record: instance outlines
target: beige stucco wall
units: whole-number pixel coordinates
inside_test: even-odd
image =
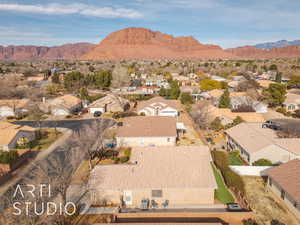
[[[162,189],[162,197],[158,198],[152,197],[152,190],[158,190],[155,188],[151,189],[144,189],[132,190],[132,205],[127,205],[127,207],[140,207],[143,199],[155,200],[159,205],[159,207],[162,207],[162,203],[168,200],[170,208],[175,207],[185,206],[186,207],[194,205],[207,204],[214,204],[214,188],[194,188],[196,189],[188,188],[176,188]],[[94,197],[97,203],[101,203],[104,198],[106,203],[121,204],[121,199],[123,199],[123,190],[117,190],[113,191],[111,190],[96,190]]]
[[[137,146],[141,147],[146,146],[175,146],[176,144],[176,137],[116,137],[118,147],[123,146]]]
[[[295,202],[292,197],[285,193],[285,197],[283,200],[281,197],[281,192],[282,188],[273,180],[272,181],[272,185],[270,185],[270,179],[269,177],[267,187],[279,198],[283,201],[290,210],[299,218],[300,218],[300,204],[299,202],[297,208],[295,208],[294,203]]]

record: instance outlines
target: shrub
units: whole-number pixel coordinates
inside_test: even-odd
[[[273,165],[271,161],[267,159],[262,159],[264,158],[260,159],[256,161],[251,165],[255,166],[272,166]]]
[[[258,223],[254,220],[249,218],[249,219],[241,221],[243,222],[243,225],[258,225]]]
[[[125,163],[129,161],[129,157],[127,156],[123,156],[119,158],[121,163]]]
[[[224,129],[224,126],[223,126],[219,117],[217,117],[211,122],[210,127],[210,128],[216,131],[220,131],[220,130]]]
[[[19,157],[18,152],[13,150],[9,150],[11,151],[4,152],[0,152],[0,163],[5,164],[10,164]]]
[[[227,186],[231,188],[236,192],[236,191],[240,191],[243,195],[245,192],[245,186],[244,182],[240,176],[230,169],[229,164],[228,156],[226,152],[222,151],[212,151],[214,161],[217,167],[220,169],[224,179]]]
[[[113,113],[112,117],[115,119],[117,119],[127,117],[138,116],[136,115],[139,115],[134,112],[117,112]]]
[[[128,147],[124,149],[124,155],[130,157],[131,155],[131,149],[132,148]]]

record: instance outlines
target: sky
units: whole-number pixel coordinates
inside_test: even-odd
[[[44,45],[51,46],[69,43],[85,42],[98,43],[110,33],[128,27],[142,27],[176,36],[193,36],[202,43],[219,45],[224,48],[236,47],[271,41],[286,40],[300,40],[300,0],[173,0],[52,0],[0,0],[0,45]]]

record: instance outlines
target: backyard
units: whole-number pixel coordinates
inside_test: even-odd
[[[220,173],[216,167],[212,164],[213,171],[217,184],[218,187],[215,191],[215,199],[224,204],[229,203],[233,203],[234,201],[234,199],[231,193],[230,193],[225,185]]]
[[[245,165],[244,161],[241,159],[238,151],[230,151],[228,155],[229,165],[234,165],[238,166]]]
[[[274,219],[278,220],[283,223],[287,225],[299,225],[299,221],[297,221],[295,216],[291,213],[279,198],[273,194],[270,190],[266,189],[264,181],[261,177],[242,177],[245,183],[246,193],[246,197],[255,215],[257,221],[259,225],[270,225],[270,221]]]

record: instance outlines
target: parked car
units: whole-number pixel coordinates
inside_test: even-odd
[[[227,203],[227,211],[234,212],[239,212],[243,211],[243,210],[238,203]]]
[[[99,111],[95,111],[97,112],[94,112],[94,117],[100,117],[102,114],[103,113]]]
[[[281,128],[279,124],[273,121],[267,120],[269,121],[267,121],[262,124],[262,128],[269,128],[275,130],[280,130]]]

